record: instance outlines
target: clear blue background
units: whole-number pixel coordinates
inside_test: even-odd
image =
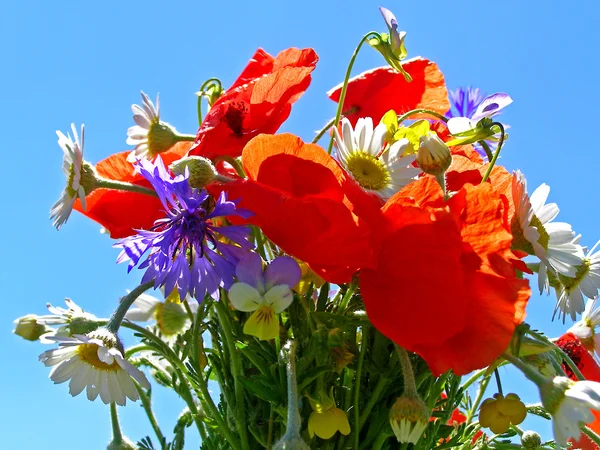
[[[374,1],[208,1],[102,1],[4,1],[0,15],[0,144],[3,156],[1,185],[5,204],[0,222],[3,259],[0,278],[4,290],[1,321],[0,422],[3,449],[103,450],[110,439],[108,408],[99,402],[89,403],[85,397],[70,398],[67,385],[54,386],[48,379],[48,371],[36,358],[46,347],[11,335],[12,320],[27,313],[44,314],[46,301],[61,306],[66,295],[101,317],[108,315],[125,289],[135,287],[138,275],[127,276],[125,267],[113,264],[117,253],[106,236],[100,234],[98,225],[75,213],[60,233],[53,229],[47,215],[65,184],[61,169],[61,150],[56,144],[55,129],[67,131],[71,122],[86,124],[85,159],[94,162],[125,148],[126,129],[132,124],[130,105],[138,102],[141,88],[153,98],[160,91],[162,117],[184,132],[195,133],[197,125],[195,92],[206,78],[218,76],[228,87],[259,46],[274,54],[288,46],[314,47],[320,56],[310,89],[295,106],[290,120],[281,128],[309,139],[334,113],[335,104],[326,98],[325,91],[340,82],[353,49],[365,32],[386,30]],[[561,207],[560,219],[571,223],[589,247],[600,237],[597,221],[600,215],[596,176],[600,162],[596,129],[600,90],[598,86],[599,7],[597,1],[559,2],[510,0],[501,2],[462,1],[421,3],[388,0],[386,6],[394,11],[408,36],[406,42],[411,56],[422,55],[439,63],[450,88],[471,84],[489,92],[506,91],[516,100],[502,118],[513,127],[500,162],[510,169],[520,168],[527,176],[531,190],[544,181],[552,186],[551,199]],[[534,295],[528,308],[528,322],[553,336],[561,334],[569,326],[550,321],[555,299]],[[163,430],[169,433],[184,403],[169,392],[157,391],[155,404]],[[134,441],[152,432],[138,404],[132,404],[121,413],[125,433]],[[536,388],[507,372],[505,383],[529,401],[537,401]],[[380,55],[366,47],[358,58],[354,73],[385,64]],[[548,424],[534,423],[548,436]],[[192,438],[188,448],[197,448],[197,439]]]

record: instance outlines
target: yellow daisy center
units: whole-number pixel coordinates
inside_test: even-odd
[[[78,354],[81,360],[89,364],[98,369],[102,370],[115,371],[121,368],[115,360],[112,364],[107,364],[99,360],[98,355],[98,345],[94,344],[82,344],[78,346]]]
[[[363,189],[378,191],[384,189],[387,185],[390,179],[390,173],[382,162],[374,156],[364,152],[354,152],[348,156],[346,163],[348,170]]]

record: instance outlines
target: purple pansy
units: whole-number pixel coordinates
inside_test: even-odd
[[[234,281],[235,268],[238,263],[253,247],[247,240],[249,229],[243,226],[218,226],[213,223],[213,218],[236,215],[246,218],[252,214],[248,211],[236,208],[236,203],[227,199],[224,192],[215,200],[205,191],[190,187],[188,180],[189,173],[173,177],[165,168],[160,156],[154,164],[146,160],[136,162],[135,167],[152,185],[165,209],[166,218],[157,220],[151,230],[137,230],[139,234],[122,239],[113,246],[122,249],[117,259],[118,264],[129,260],[128,271],[137,265],[139,269],[146,269],[141,283],[153,280],[155,288],[163,286],[168,294],[177,288],[182,299],[188,293],[199,301],[203,300],[206,293],[218,299],[220,287],[229,289]],[[225,238],[232,243],[221,242],[217,236]],[[140,263],[143,255],[150,250],[145,260]]]

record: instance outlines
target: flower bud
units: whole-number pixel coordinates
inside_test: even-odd
[[[436,176],[443,174],[449,167],[452,161],[452,157],[448,147],[438,136],[435,132],[429,132],[420,138],[420,143],[416,158],[417,163],[423,172]]]
[[[15,327],[13,333],[25,339],[32,341],[36,341],[44,334],[53,330],[45,325],[37,323],[38,316],[31,314],[27,315],[19,318],[14,321]]]
[[[304,441],[300,436],[289,436],[286,434],[271,448],[274,450],[309,450],[310,448]]]
[[[521,437],[522,446],[526,449],[530,450],[534,450],[541,446],[542,442],[541,438],[539,434],[533,431],[525,431]]]
[[[538,385],[540,392],[541,401],[543,406],[550,414],[554,415],[561,403],[565,398],[567,390],[575,385],[576,383],[568,378],[559,376],[549,379],[545,383]]]
[[[151,124],[150,128],[147,135],[148,141],[148,147],[150,154],[155,155],[162,153],[168,150],[181,140],[175,128],[166,122],[160,121]]]
[[[190,186],[201,189],[213,181],[218,176],[214,166],[211,161],[203,157],[197,156],[188,156],[176,161],[170,165],[170,169],[176,174],[184,174],[186,167],[189,171],[189,182]]]
[[[155,315],[159,329],[166,335],[172,335],[176,334],[184,329],[188,322],[189,317],[182,303],[166,302],[161,302],[156,306]]]
[[[399,443],[411,443],[415,444],[418,442],[429,422],[430,417],[430,413],[424,402],[417,396],[402,395],[395,402],[390,411],[390,425]]]

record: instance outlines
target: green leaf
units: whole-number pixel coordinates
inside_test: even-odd
[[[237,380],[243,385],[246,390],[264,400],[274,403],[282,403],[283,399],[276,385],[271,385],[264,381],[262,376],[248,377],[242,376],[238,376]]]

